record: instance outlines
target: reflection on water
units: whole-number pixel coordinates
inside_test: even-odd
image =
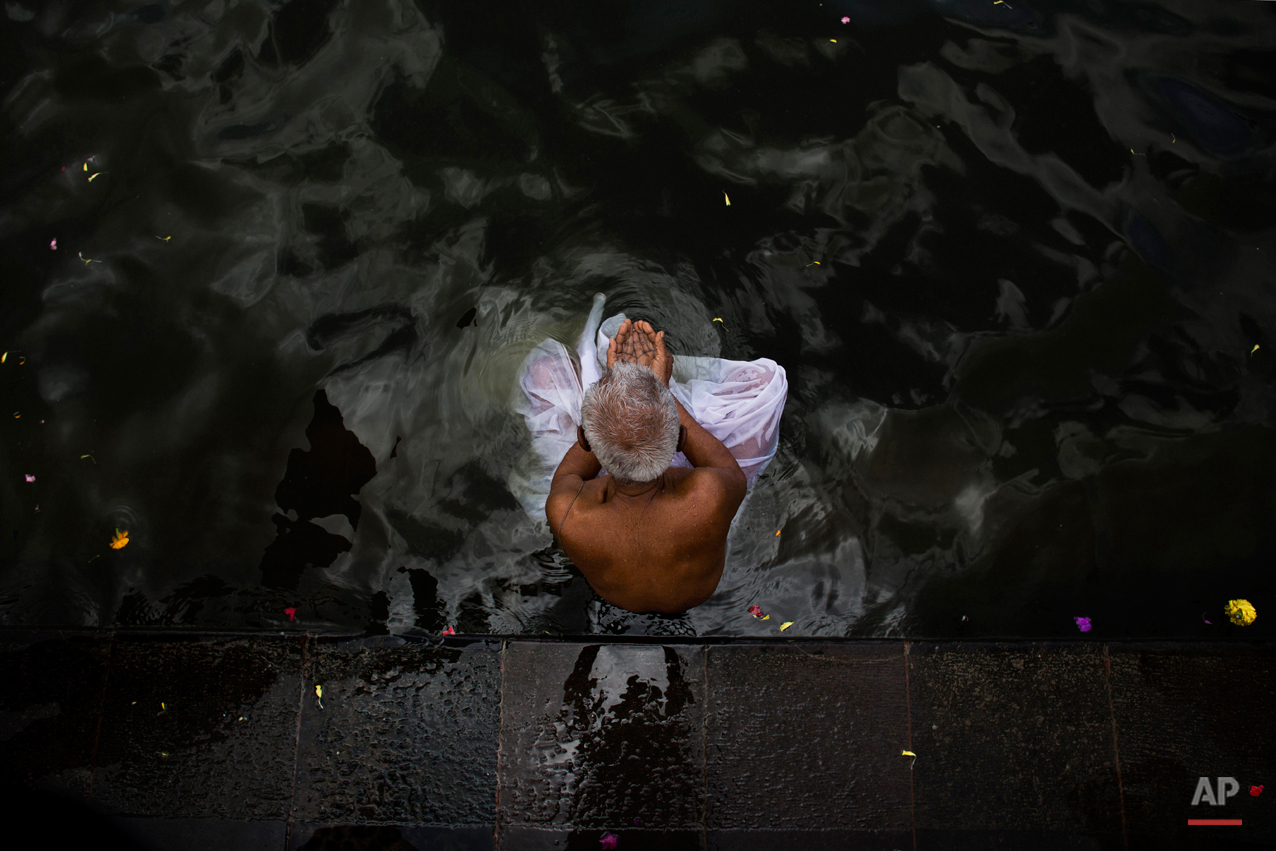
[[[778,455],[740,512],[720,592],[690,616],[701,635],[829,635],[1073,635],[1075,615],[1092,617],[1091,635],[1241,635],[1219,615],[1227,598],[1248,597],[1261,615],[1245,636],[1265,635],[1276,544],[1276,304],[1273,299],[1276,10],[1267,3],[860,0],[742,8],[716,0],[555,7],[293,0],[280,5],[215,1],[142,5],[6,3],[0,42],[3,193],[0,197],[4,427],[0,623],[244,626],[303,627],[545,634],[592,629],[589,588],[507,486],[526,461],[527,431],[507,403],[522,357],[546,336],[572,343],[598,290],[619,310],[664,328],[676,353],[779,361],[791,381]],[[125,549],[106,547],[115,527],[131,533]]]

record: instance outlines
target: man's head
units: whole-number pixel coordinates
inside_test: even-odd
[[[644,484],[655,480],[669,467],[680,441],[680,428],[677,408],[672,395],[652,371],[644,366],[623,361],[617,363],[585,392],[581,409],[582,426],[588,449],[594,452],[602,466],[621,484]]]

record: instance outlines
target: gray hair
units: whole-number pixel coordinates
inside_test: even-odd
[[[594,453],[603,467],[619,482],[625,484],[644,484],[655,480],[669,467],[675,453],[680,432],[678,411],[672,394],[648,367],[627,362],[618,362],[584,393],[581,411],[582,427]]]

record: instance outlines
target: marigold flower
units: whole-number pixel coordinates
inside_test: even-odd
[[[1252,624],[1256,617],[1256,612],[1254,607],[1249,601],[1242,599],[1230,600],[1225,607],[1225,613],[1234,624],[1246,626]]]
[[[117,550],[121,549],[129,543],[128,532],[126,531],[122,531],[116,528],[115,533],[110,543],[110,547]]]

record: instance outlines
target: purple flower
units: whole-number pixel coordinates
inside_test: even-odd
[[[1087,632],[1091,630],[1091,622],[1089,617],[1073,617],[1078,627],[1081,632]]]
[[[609,833],[604,833],[600,841],[601,848],[608,850],[617,848],[618,838],[616,835]]]
[[[34,483],[36,476],[28,474],[24,474],[25,476],[25,481],[28,483]]]

